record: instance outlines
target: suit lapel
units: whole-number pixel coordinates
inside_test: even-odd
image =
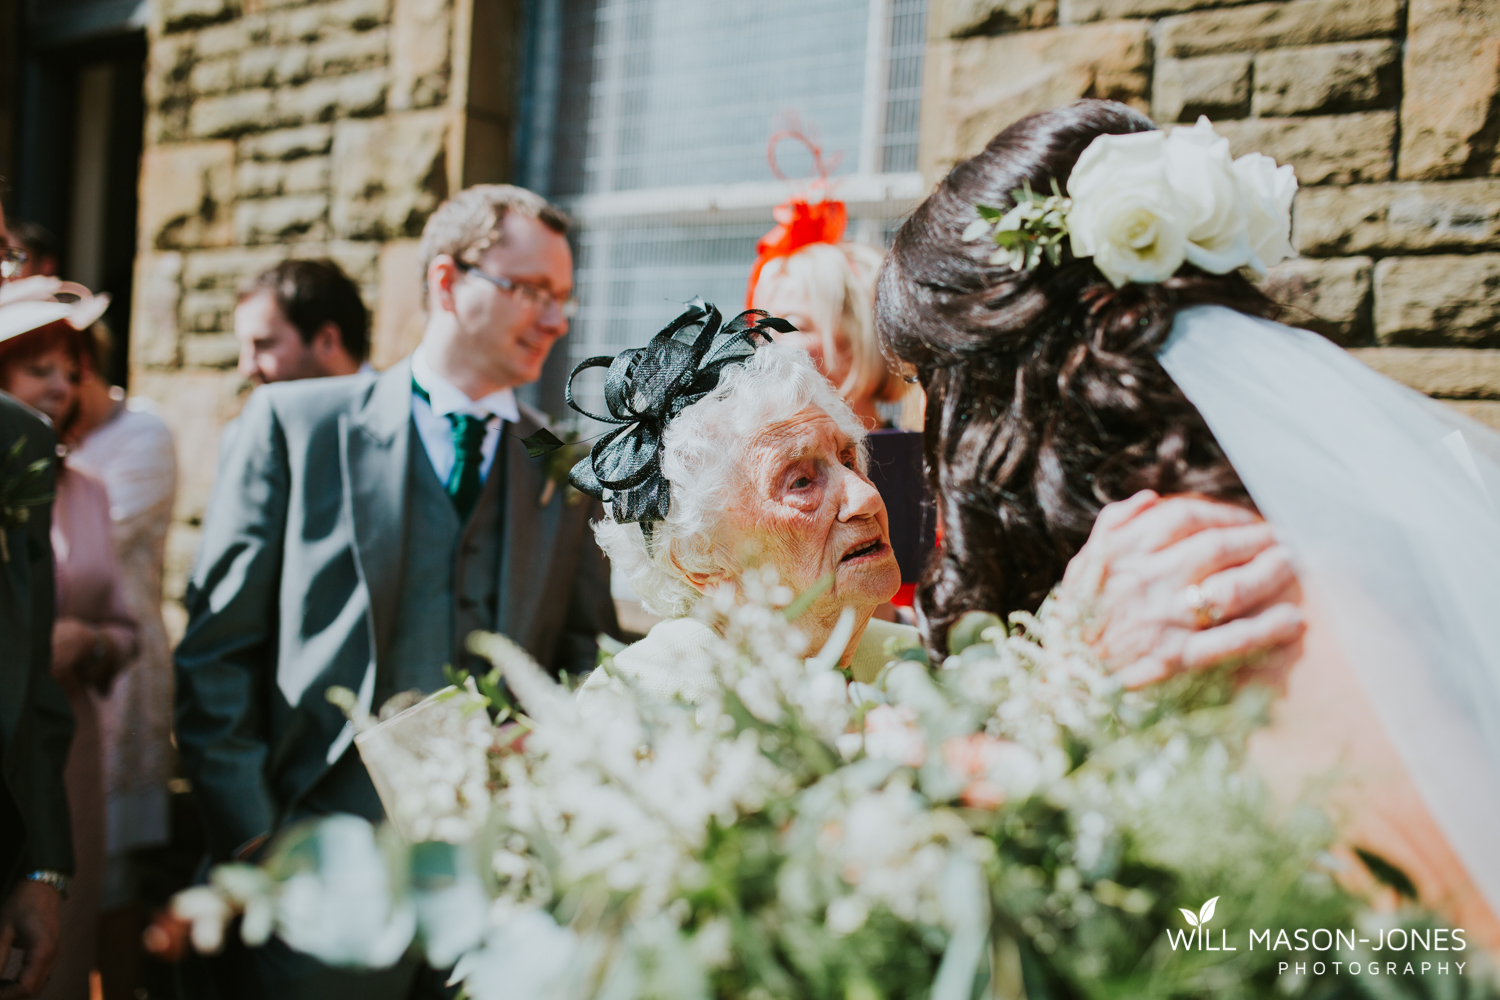
[[[358,568],[369,595],[376,663],[382,662],[389,644],[396,614],[404,552],[411,423],[411,377],[409,360],[403,360],[379,376],[362,409],[350,418],[345,428],[343,454],[346,509],[352,525]]]
[[[506,460],[506,494],[499,592],[501,596],[498,629],[530,651],[535,652],[538,611],[545,590],[544,579],[550,567],[565,490],[557,489],[545,508],[538,503],[544,483],[542,461],[530,458],[521,439],[535,432],[542,424],[524,410],[518,423],[507,426],[500,443]]]

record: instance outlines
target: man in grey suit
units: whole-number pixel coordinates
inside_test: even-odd
[[[523,439],[543,426],[542,415],[517,403],[512,389],[538,378],[548,352],[567,329],[573,279],[565,216],[531,192],[503,184],[467,189],[439,207],[425,227],[421,247],[429,312],[422,342],[413,355],[382,373],[281,383],[258,388],[245,408],[216,486],[188,599],[190,621],[177,653],[179,747],[215,858],[253,857],[270,834],[299,817],[343,811],[381,820],[382,807],[352,742],[352,729],[324,694],[334,684],[353,689],[367,707],[405,690],[431,691],[444,685],[443,665],[480,668],[462,649],[464,637],[478,627],[503,631],[553,671],[583,673],[595,664],[597,634],[617,632],[606,564],[588,528],[597,506],[566,503],[561,490],[547,490],[542,460],[529,458]],[[230,978],[237,996],[385,998],[444,995],[440,976],[407,961],[384,973],[358,974],[327,969],[274,943],[247,956]]]

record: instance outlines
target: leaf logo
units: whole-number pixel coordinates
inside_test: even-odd
[[[1185,908],[1178,908],[1189,924],[1194,927],[1201,927],[1207,924],[1214,915],[1217,901],[1220,897],[1216,896],[1204,903],[1197,913]]]

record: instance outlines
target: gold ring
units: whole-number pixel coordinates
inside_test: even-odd
[[[1188,585],[1184,593],[1188,607],[1193,613],[1197,624],[1200,629],[1205,629],[1218,625],[1223,619],[1223,611],[1207,596],[1198,584]]]

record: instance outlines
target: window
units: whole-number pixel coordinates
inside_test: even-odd
[[[835,194],[849,205],[851,236],[881,245],[924,190],[915,166],[926,0],[761,0],[749,5],[691,0],[533,0],[528,9],[527,63],[518,151],[518,181],[555,199],[574,216],[580,312],[537,393],[544,410],[561,413],[561,380],[578,360],[639,345],[675,315],[681,302],[700,294],[731,316],[741,308],[756,241],[773,225],[770,209],[801,187],[775,179],[765,157],[766,140],[790,111],[815,131],[827,158],[840,153]],[[798,144],[787,142],[778,150],[782,170],[789,178],[809,175],[812,160]],[[597,382],[586,386],[581,376],[579,388],[597,404]]]

